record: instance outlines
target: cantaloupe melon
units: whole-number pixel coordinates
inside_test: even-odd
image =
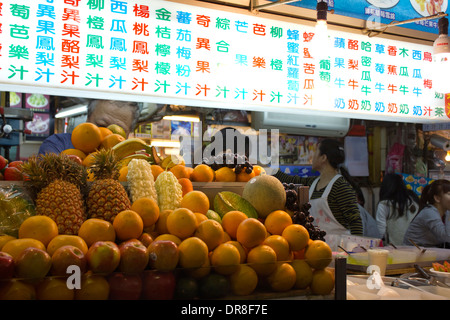
[[[242,197],[253,205],[257,212],[260,218],[264,218],[272,212],[276,210],[284,210],[286,201],[286,194],[282,183],[276,178],[270,175],[263,175],[253,178],[247,182],[242,193]]]

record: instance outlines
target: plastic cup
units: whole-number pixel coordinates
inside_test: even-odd
[[[380,271],[380,275],[383,276],[385,275],[389,251],[384,249],[369,249],[368,252],[368,260],[369,266],[374,265],[378,266]]]

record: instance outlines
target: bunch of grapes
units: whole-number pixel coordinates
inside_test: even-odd
[[[299,224],[305,227],[307,230],[311,239],[314,240],[320,240],[324,241],[324,239],[326,232],[313,225],[314,219],[312,216],[310,216],[309,210],[311,207],[310,203],[305,203],[300,207],[298,200],[298,195],[295,184],[291,183],[283,183],[284,188],[286,192],[286,208],[293,212],[292,220],[294,224]]]
[[[217,170],[223,167],[227,167],[233,169],[234,167],[236,175],[244,171],[249,175],[253,170],[253,166],[245,155],[241,155],[233,153],[224,153],[219,155],[207,158],[203,158],[202,163],[210,166],[213,170]]]

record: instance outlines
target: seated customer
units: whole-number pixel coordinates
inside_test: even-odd
[[[424,188],[420,200],[420,211],[411,222],[405,234],[403,242],[406,245],[412,245],[410,239],[419,246],[430,247],[449,247],[450,243],[450,215],[448,211],[450,208],[450,181],[441,179],[435,181]]]

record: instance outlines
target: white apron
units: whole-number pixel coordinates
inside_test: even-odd
[[[312,184],[309,190],[309,201],[311,206],[310,210],[310,214],[314,219],[313,224],[317,226],[321,230],[325,231],[327,235],[335,235],[350,234],[350,231],[337,221],[332,212],[328,204],[327,198],[335,181],[342,175],[338,174],[331,179],[321,197],[316,199],[311,199],[313,193],[316,187],[319,178],[315,179]]]

